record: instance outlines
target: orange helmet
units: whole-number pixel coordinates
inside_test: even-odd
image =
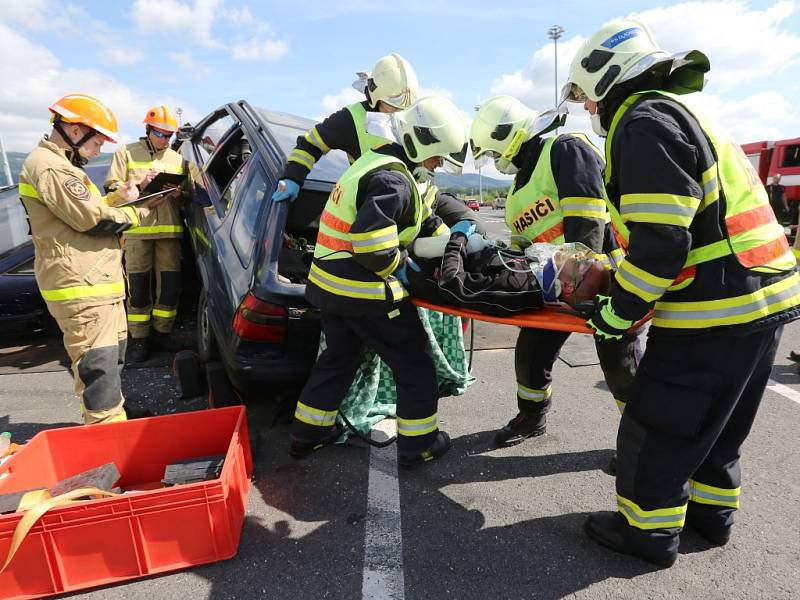
[[[51,105],[49,109],[54,115],[62,121],[69,123],[79,123],[87,126],[103,136],[112,143],[117,143],[117,137],[118,129],[117,120],[112,111],[96,98],[85,94],[75,93],[62,97]]]
[[[143,122],[148,125],[164,131],[175,132],[178,128],[177,122],[174,116],[165,105],[151,107],[147,112]]]

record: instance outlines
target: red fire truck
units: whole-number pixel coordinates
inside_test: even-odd
[[[742,149],[754,167],[762,182],[766,185],[773,183],[773,177],[777,174],[781,175],[781,185],[785,186],[785,193],[788,201],[800,201],[800,138],[794,138],[775,141],[762,141],[743,144]]]

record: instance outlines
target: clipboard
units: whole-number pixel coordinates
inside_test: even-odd
[[[151,195],[156,192],[160,192],[166,185],[170,185],[179,186],[184,181],[185,177],[183,174],[179,174],[160,172],[153,179],[141,192],[142,196],[146,196]]]
[[[171,189],[167,189],[165,190],[161,190],[147,195],[141,196],[133,200],[123,203],[114,205],[114,208],[119,208],[129,206],[131,206],[158,196],[170,193],[175,190]]]

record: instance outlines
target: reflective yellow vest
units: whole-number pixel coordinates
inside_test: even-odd
[[[423,220],[423,206],[415,183],[405,164],[397,158],[371,152],[367,152],[344,173],[331,193],[321,216],[313,263],[309,275],[309,281],[322,289],[335,295],[366,300],[387,300],[387,291],[389,300],[396,301],[408,295],[401,283],[390,275],[399,265],[393,265],[383,273],[373,274],[363,269],[356,269],[362,276],[358,279],[343,277],[332,272],[345,261],[351,261],[354,253],[376,251],[398,245],[401,249],[407,246],[418,236]],[[395,227],[355,234],[350,234],[350,229],[357,216],[357,197],[360,181],[364,177],[384,168],[400,171],[408,178],[413,193],[414,213],[412,224],[397,232]]]
[[[351,104],[346,107],[352,117],[360,148],[361,155],[374,148],[390,143],[391,140],[366,132],[366,117],[367,111],[361,102]],[[351,164],[360,157],[350,157]]]
[[[607,186],[611,180],[613,167],[612,144],[617,125],[627,110],[648,95],[659,94],[677,103],[697,120],[716,158],[716,162],[703,172],[699,182],[704,194],[702,199],[664,194],[631,194],[621,196],[619,217],[623,223],[640,220],[689,228],[696,213],[724,200],[724,235],[719,239],[691,249],[681,274],[673,282],[652,275],[626,261],[616,275],[616,280],[622,288],[647,301],[655,301],[653,324],[660,327],[689,329],[744,324],[788,309],[800,304],[800,277],[792,271],[796,263],[781,226],[777,223],[764,188],[742,150],[724,131],[697,115],[672,94],[659,91],[645,91],[634,94],[625,100],[613,117],[606,141],[606,157],[605,180]],[[747,294],[700,301],[670,301],[669,293],[684,289],[693,283],[697,265],[732,255],[747,269],[766,274],[787,273],[783,279]],[[625,226],[621,232],[627,240],[628,232]]]
[[[564,216],[596,218],[609,222],[609,217],[604,199],[582,198],[559,198],[558,190],[551,164],[551,147],[558,137],[545,138],[537,163],[529,180],[522,188],[516,189],[516,179],[512,185],[507,196],[505,211],[505,221],[512,233],[512,242],[517,235],[530,242],[542,242],[556,244],[565,243],[563,221]],[[602,156],[601,152],[582,134],[563,134],[580,138]]]

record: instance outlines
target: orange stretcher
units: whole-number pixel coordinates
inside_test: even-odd
[[[593,330],[586,326],[585,319],[575,314],[571,314],[552,308],[542,308],[526,312],[522,312],[513,316],[505,317],[492,316],[476,311],[445,305],[436,305],[417,298],[412,298],[412,303],[419,307],[465,318],[505,325],[510,325],[520,327],[561,331],[579,333],[592,334]],[[629,331],[634,331],[651,318],[651,313],[635,324]]]

